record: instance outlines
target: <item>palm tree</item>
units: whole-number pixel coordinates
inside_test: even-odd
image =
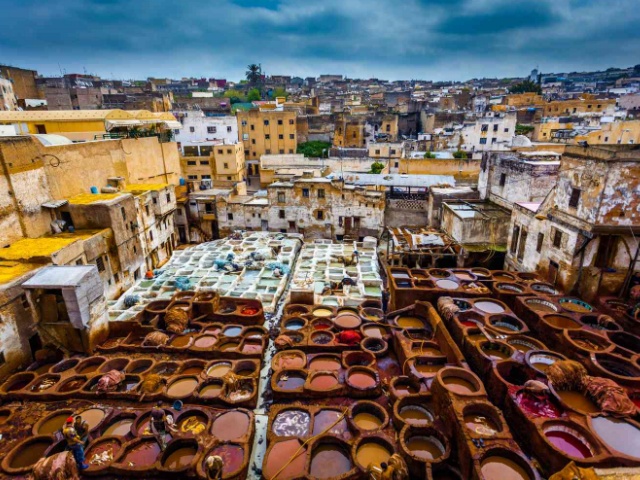
[[[250,85],[254,86],[260,82],[261,78],[261,66],[256,64],[251,64],[247,66],[246,77]]]

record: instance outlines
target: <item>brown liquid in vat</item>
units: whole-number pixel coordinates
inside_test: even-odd
[[[508,480],[530,480],[531,478],[524,468],[522,468],[519,464],[508,458],[496,456],[490,456],[481,463],[481,472],[485,479]]]

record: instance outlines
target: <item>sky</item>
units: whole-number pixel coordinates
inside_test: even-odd
[[[260,63],[267,75],[317,76],[324,73],[344,74],[352,78],[459,80],[484,77],[526,76],[537,65],[542,72],[569,72],[632,66],[640,62],[640,9],[636,0],[171,0],[0,0],[0,63],[38,70],[43,75],[90,72],[105,78],[123,79],[201,77],[241,80],[249,63]]]

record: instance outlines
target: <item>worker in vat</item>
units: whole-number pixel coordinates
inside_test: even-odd
[[[76,415],[75,420],[73,426],[77,434],[81,439],[85,448],[88,443],[89,439],[89,426],[88,422],[83,419],[81,415]]]
[[[389,291],[388,287],[385,287],[382,291],[381,295],[382,305],[382,309],[385,314],[387,313],[388,306],[389,300]]]
[[[85,463],[84,448],[84,443],[74,428],[74,417],[68,417],[62,430],[62,433],[67,445],[67,449],[72,452],[75,461],[79,470],[84,470],[90,466]]]
[[[205,462],[207,479],[210,480],[217,480],[221,478],[223,473],[223,469],[224,465],[221,457],[217,455],[211,455],[207,457]]]
[[[150,429],[152,434],[156,439],[162,451],[164,451],[166,447],[165,439],[167,431],[167,418],[165,410],[162,407],[162,402],[158,401],[157,405],[152,408],[151,412]]]
[[[351,286],[355,285],[355,281],[352,278],[345,274],[344,278],[343,279],[339,284],[339,288],[342,288],[344,296],[348,296],[351,288]]]

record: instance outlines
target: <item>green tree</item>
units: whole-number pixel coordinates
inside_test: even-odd
[[[526,135],[534,130],[534,127],[530,125],[516,124],[516,126],[515,131],[516,135]]]
[[[310,141],[308,142],[300,143],[297,148],[297,153],[302,154],[306,157],[321,157],[325,156],[332,144],[328,142],[316,141]]]
[[[531,92],[539,94],[542,94],[542,90],[540,86],[536,83],[529,80],[524,80],[526,81],[521,82],[509,87],[509,93],[524,93]]]
[[[457,159],[467,159],[467,153],[461,150],[458,150],[453,153],[453,157]]]
[[[271,96],[271,98],[283,97],[288,98],[289,95],[284,88],[280,87],[277,87],[276,89],[272,91]]]
[[[251,64],[247,66],[246,77],[247,80],[250,85],[253,86],[259,85],[262,77],[261,66],[256,64]]]
[[[231,89],[224,92],[224,97],[230,99],[230,103],[232,104],[244,102],[246,99],[243,92],[236,90]]]
[[[385,167],[385,164],[380,162],[374,162],[373,164],[372,162],[370,173],[376,174],[380,174]]]
[[[427,159],[434,159],[437,157],[432,152],[428,151],[426,153],[425,151],[424,158]]]
[[[247,97],[247,101],[250,102],[257,101],[261,100],[261,96],[260,91],[258,88],[253,88],[248,92]]]

